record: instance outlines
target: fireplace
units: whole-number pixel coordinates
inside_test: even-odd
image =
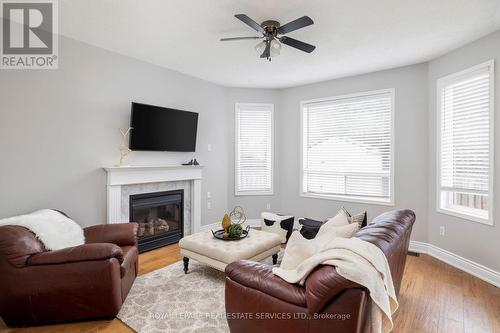
[[[184,209],[183,204],[184,190],[172,190],[174,191],[159,192],[142,194],[130,195],[130,221],[139,223],[138,238],[139,251],[140,253],[178,242],[183,236],[183,213]]]

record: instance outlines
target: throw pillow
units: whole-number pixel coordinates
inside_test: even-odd
[[[286,247],[284,253],[280,266],[281,269],[288,270],[293,270],[300,264],[315,254],[319,252],[321,246],[327,243],[331,240],[336,237],[334,233],[324,233],[321,237],[317,237],[313,239],[307,239],[302,236],[300,232],[294,231],[289,239]]]
[[[280,266],[283,269],[287,269],[287,270],[296,268],[299,264],[305,260],[310,257],[315,253],[315,249],[313,245],[313,240],[309,240],[304,238],[299,232],[293,232],[290,237],[286,246],[282,260]]]
[[[341,209],[334,217],[328,219],[326,222],[333,226],[342,226],[347,225],[350,223],[349,219],[350,215],[346,214],[346,211]]]
[[[351,223],[346,225],[341,226],[337,226],[333,225],[328,222],[321,226],[316,236],[316,240],[318,238],[324,237],[325,234],[333,234],[337,237],[347,238],[351,238],[360,228],[359,224],[355,223]]]
[[[268,212],[262,212],[261,217],[263,221],[261,230],[274,233],[280,236],[282,240],[282,243],[286,243],[291,235],[293,230],[294,220],[294,216],[289,216],[276,214]]]
[[[367,224],[367,213],[366,211],[353,215],[351,215],[343,206],[341,209],[348,218],[350,224],[351,223],[355,223],[359,224],[360,228],[362,228],[366,226]]]
[[[319,221],[307,218],[300,218],[298,221],[300,226],[299,231],[304,238],[309,239],[313,239],[316,235],[321,225],[325,223],[324,221]]]

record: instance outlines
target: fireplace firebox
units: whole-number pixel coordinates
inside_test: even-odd
[[[130,195],[130,221],[139,223],[138,238],[138,244],[140,253],[178,242],[183,236],[183,228],[184,218],[183,214],[184,208],[183,206],[184,190],[175,190],[170,191]]]

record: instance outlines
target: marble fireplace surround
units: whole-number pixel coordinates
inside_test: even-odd
[[[199,231],[201,224],[201,192],[202,166],[125,166],[121,167],[107,167],[103,169],[107,172],[107,223],[120,223],[125,221],[129,221],[129,196],[133,194],[137,194],[166,191],[180,189],[184,189],[184,233],[185,235]]]

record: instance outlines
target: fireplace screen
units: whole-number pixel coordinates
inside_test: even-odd
[[[142,252],[177,242],[183,235],[183,190],[151,193],[134,195],[130,195],[130,221],[135,222],[139,224],[138,236],[139,250]]]

